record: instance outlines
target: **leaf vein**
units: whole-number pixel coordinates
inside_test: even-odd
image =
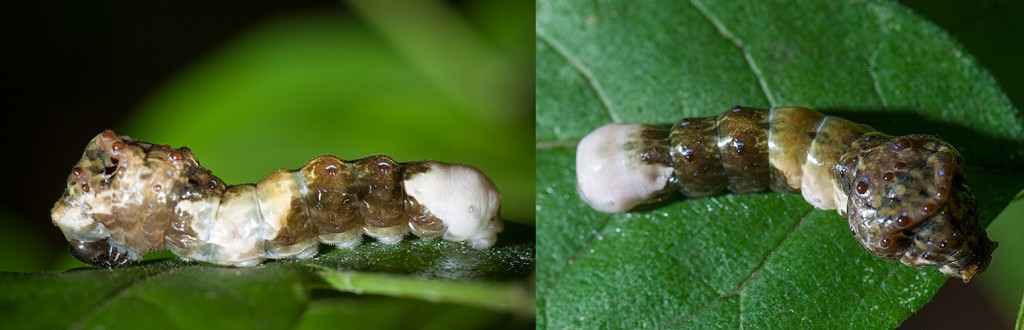
[[[779,249],[786,241],[790,239],[797,230],[805,221],[808,216],[815,210],[812,208],[803,213],[799,220],[789,231],[784,238],[777,243],[761,261],[758,266],[746,279],[733,290],[732,294],[741,294],[746,285],[752,281],[756,277],[757,277],[767,264],[767,261],[772,258]]]
[[[569,267],[568,265],[564,265],[560,269],[556,269],[553,273],[554,278],[548,286],[545,291],[539,294],[537,300],[546,299],[546,297],[557,285],[562,277]],[[587,241],[580,245],[568,260],[575,260],[583,251],[587,249],[600,234],[599,232],[597,235],[591,235]],[[608,214],[600,225],[592,229],[595,231],[601,230],[602,231],[607,228],[613,217],[613,214]]]
[[[774,254],[784,242],[791,238],[796,231],[804,222],[807,217],[815,209],[811,208],[801,216],[799,221],[789,230],[784,238],[774,247],[770,251],[761,261],[757,268],[735,289],[727,293],[721,295],[707,303],[683,318],[669,323],[665,326],[671,328],[675,325],[687,322],[709,306],[729,296],[738,295],[739,299],[739,316],[740,326],[742,329],[743,293],[746,285],[753,279],[760,274],[767,262]],[[795,287],[792,283],[788,283]]]
[[[814,209],[809,209],[801,215],[799,220],[789,231],[783,239],[778,242],[761,261],[757,268],[731,293],[739,296],[739,303],[738,322],[739,328],[743,328],[743,312],[745,287],[764,270],[768,260],[770,260],[785,242],[790,239],[793,235],[804,222]]]
[[[611,118],[613,122],[621,122],[613,109],[611,102],[598,81],[593,74],[577,57],[572,55],[566,47],[549,36],[541,29],[537,28],[536,33],[537,39],[551,47],[562,57],[571,64],[573,69],[580,73],[587,81],[589,86],[597,95],[602,104]]]
[[[689,0],[689,3],[693,6],[715,27],[719,34],[739,49],[746,63],[758,82],[760,88],[770,106],[773,107],[778,104],[772,95],[765,78],[759,67],[750,52],[748,51],[746,43],[741,40],[725,27],[725,25],[704,6],[695,0]]]
[[[869,57],[867,62],[867,69],[872,81],[873,87],[874,92],[879,99],[884,108],[888,110],[889,106],[887,100],[882,92],[881,86],[875,68],[875,60],[879,52],[880,51],[876,49]]]

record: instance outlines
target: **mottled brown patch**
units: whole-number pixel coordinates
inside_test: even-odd
[[[405,212],[410,216],[409,227],[410,231],[415,235],[419,237],[439,237],[446,232],[447,228],[443,221],[432,214],[423,205],[419,203],[411,196],[407,195],[405,201]]]
[[[645,129],[641,131],[641,138],[645,140],[666,140],[669,136],[669,131],[660,127],[650,127],[652,128]]]
[[[308,193],[303,199],[307,208],[308,219],[318,230],[322,234],[327,234],[347,232],[355,228],[362,228],[364,220],[359,210],[359,186],[355,183],[357,179],[350,164],[332,156],[320,156],[310,161],[299,170],[305,182]],[[329,174],[331,167],[337,170],[334,174]]]
[[[419,161],[401,164],[400,164],[402,171],[403,180],[408,180],[417,175],[423,173],[425,173],[431,170],[430,164],[437,163],[433,161]]]
[[[631,133],[623,144],[623,148],[627,150],[626,155],[636,155],[641,163],[652,165],[668,165],[670,162],[668,151],[668,138],[669,131],[667,127],[656,125],[643,125],[643,128],[637,132]]]
[[[397,163],[389,157],[381,155],[376,155],[356,160],[353,165],[354,172],[358,178],[357,182],[360,200],[359,209],[365,221],[366,226],[381,228],[387,228],[407,225],[408,217],[405,213],[403,202],[405,196],[402,184],[402,175]]]
[[[849,168],[841,175],[836,176],[844,188],[857,190],[849,192],[848,219],[862,245],[880,257],[900,260],[906,264],[919,267],[937,266],[948,275],[961,277],[965,281],[984,270],[997,243],[990,241],[979,222],[973,192],[962,182],[965,174],[962,158],[952,147],[935,137],[923,135],[911,135],[901,137],[856,143],[840,158],[849,159],[859,157],[860,161],[855,164],[846,164]],[[881,240],[890,244],[872,244]],[[955,187],[953,194],[949,192],[950,187]]]
[[[278,235],[270,242],[277,246],[290,246],[299,243],[307,242],[308,240],[316,238],[319,234],[318,228],[310,221],[306,211],[305,201],[297,194],[291,199],[290,206],[285,222],[285,226],[279,230]]]
[[[117,135],[110,131],[105,131],[97,136],[87,145],[82,158],[73,168],[68,184],[68,193],[55,205],[55,209],[69,205],[68,201],[80,198],[84,194],[94,197],[88,201],[96,204],[87,206],[85,210],[110,210],[103,213],[94,212],[87,215],[107,228],[110,234],[110,241],[136,256],[140,256],[150,251],[164,249],[169,226],[181,216],[175,212],[174,206],[180,199],[188,197],[185,193],[187,183],[185,178],[199,166],[195,161],[184,162],[174,157],[179,154],[184,159],[187,153],[168,148],[155,148],[152,144]],[[127,252],[119,256],[128,258]],[[85,242],[89,244],[100,244],[96,242]],[[58,214],[64,211],[54,210]]]
[[[411,196],[406,194],[404,202],[405,211],[409,218],[409,228],[412,233],[419,237],[440,237],[447,229],[443,222],[428,211],[425,206],[419,203]],[[402,174],[404,180],[409,180],[420,174],[428,173],[439,163],[431,161],[422,161],[402,164]]]
[[[180,214],[170,221],[168,228],[165,231],[164,241],[172,250],[179,251],[186,251],[194,247],[198,235],[194,230],[191,225],[193,219],[191,215],[185,214]]]
[[[669,138],[670,142],[669,152],[674,172],[672,182],[685,196],[694,198],[708,196],[720,193],[725,189],[727,180],[717,145],[717,122],[715,117],[707,118],[687,118],[674,125]]]
[[[768,132],[763,128],[768,121],[766,111],[739,107],[724,113],[717,118],[717,138],[715,142],[718,146],[723,168],[728,178],[728,190],[737,193],[750,193],[764,191],[769,187],[770,178],[768,160]]]

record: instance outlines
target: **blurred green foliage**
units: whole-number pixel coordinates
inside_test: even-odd
[[[369,27],[338,16],[316,14],[273,20],[226,46],[175,79],[146,102],[136,114],[120,125],[120,133],[156,143],[189,146],[205,166],[229,183],[255,182],[277,168],[296,168],[319,154],[333,154],[348,160],[375,154],[387,154],[401,162],[425,159],[471,164],[488,174],[502,193],[504,218],[517,222],[532,223],[533,168],[533,164],[532,99],[517,99],[518,104],[508,104],[509,98],[494,99],[492,103],[469,107],[444,91],[438,80],[450,79],[446,84],[468,84],[455,75],[432,78]],[[505,83],[523,90],[532,85],[532,75],[522,70],[519,75],[501,77]],[[517,63],[504,57],[484,60]],[[447,42],[436,39],[439,48]],[[528,68],[532,62],[516,64]],[[489,89],[479,93],[495,93]]]
[[[338,5],[352,9],[355,15],[336,11],[306,12],[275,17],[248,29],[171,77],[122,122],[109,124],[118,133],[154,143],[190,147],[202,164],[229,184],[254,183],[278,168],[294,169],[320,154],[332,154],[344,159],[355,159],[374,154],[386,154],[400,162],[429,159],[473,165],[486,174],[502,193],[502,218],[518,227],[501,238],[532,244],[534,216],[533,86],[532,3],[504,0],[452,4],[438,1],[354,1]],[[394,298],[367,297],[333,292],[325,285],[314,293],[301,327],[312,328],[325,318],[337,319],[357,310],[386,318],[346,324],[440,327],[532,326],[530,315],[463,306]],[[82,265],[65,251],[27,250],[4,260],[0,269],[7,271],[63,270]],[[16,224],[1,236],[6,247],[31,246],[34,233],[17,225],[22,219],[0,214],[4,221]],[[532,279],[519,272],[502,283],[532,289]],[[386,320],[396,310],[415,310],[423,319]],[[532,298],[523,302],[515,310],[532,309]],[[374,292],[404,296],[379,290]]]

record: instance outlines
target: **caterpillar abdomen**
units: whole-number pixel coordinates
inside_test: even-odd
[[[582,199],[599,211],[613,213],[626,211],[678,191],[689,197],[702,197],[729,191],[736,193],[752,193],[770,190],[787,193],[800,192],[809,203],[820,209],[834,209],[848,218],[851,232],[867,250],[883,258],[896,259],[914,267],[935,266],[944,274],[969,279],[986,268],[996,244],[990,241],[978,220],[974,195],[964,183],[965,174],[962,157],[947,143],[933,136],[917,135],[893,137],[876,132],[869,127],[799,107],[774,108],[767,111],[737,106],[717,117],[686,118],[671,126],[610,124],[597,129],[581,140],[577,150],[577,183]]]
[[[465,242],[477,249],[492,247],[503,226],[499,217],[499,194],[488,178],[473,167],[429,161],[398,163],[386,156],[376,155],[352,161],[344,161],[332,156],[319,156],[295,171],[277,170],[258,183],[228,186],[201,166],[188,148],[175,149],[135,140],[106,131],[92,140],[70,176],[67,191],[52,209],[52,218],[72,245],[73,254],[81,260],[97,266],[114,267],[130,263],[150,251],[168,249],[183,258],[241,267],[257,265],[265,260],[293,257],[308,258],[316,254],[319,242],[347,248],[358,245],[364,233],[384,243],[397,243],[410,232],[419,237],[442,237],[447,240]]]

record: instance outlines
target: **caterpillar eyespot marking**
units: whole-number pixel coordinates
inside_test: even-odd
[[[256,266],[267,259],[308,258],[316,255],[319,242],[345,248],[360,244],[363,233],[387,244],[398,243],[409,233],[425,238],[438,237],[483,249],[493,246],[504,226],[499,216],[500,194],[489,179],[474,167],[430,161],[398,163],[386,156],[376,155],[352,161],[344,161],[332,156],[319,156],[296,170],[277,170],[256,184],[227,185],[200,164],[189,148],[174,149],[166,145],[156,145],[105,131],[91,141],[68,178],[67,189],[51,210],[52,221],[65,235],[75,257],[91,265],[110,268],[128,265],[150,251],[169,250],[181,258],[240,267]]]
[[[961,278],[965,283],[986,269],[998,244],[990,240],[980,223],[974,194],[966,184],[964,160],[952,146],[936,137],[927,135],[889,136],[869,127],[800,107],[781,107],[764,110],[738,106],[718,116],[701,118],[685,118],[673,125],[611,124],[600,127],[583,138],[576,149],[577,187],[582,200],[598,211],[613,213],[625,212],[639,205],[662,199],[676,191],[688,197],[704,197],[728,191],[743,194],[770,190],[786,193],[801,193],[806,201],[818,209],[833,210],[847,218],[851,232],[863,247],[878,257],[895,260],[914,267],[935,267],[944,275]]]

